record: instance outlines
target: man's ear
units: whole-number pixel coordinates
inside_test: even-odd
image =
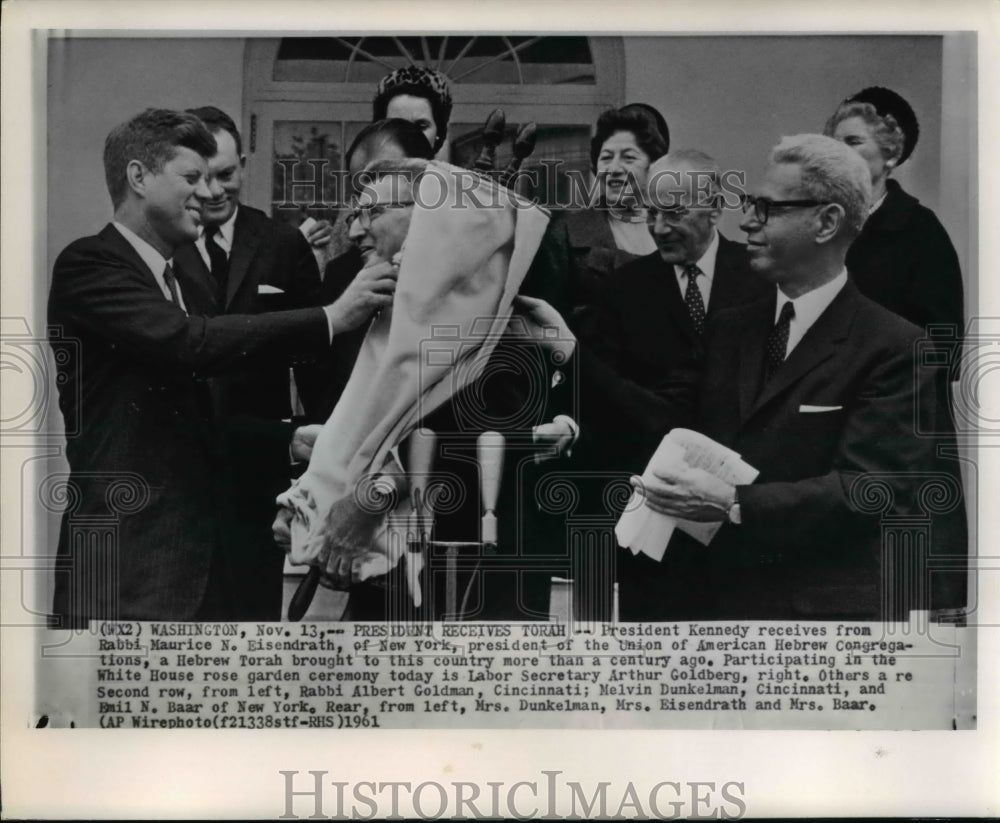
[[[150,172],[140,160],[130,160],[126,168],[126,176],[129,188],[140,197],[144,196],[150,174]]]
[[[239,161],[241,169],[245,169],[245,167],[247,158],[248,157],[244,154],[240,156]]]
[[[832,203],[822,206],[817,215],[819,227],[816,237],[817,244],[824,244],[829,242],[840,235],[845,222],[846,216],[845,210],[840,204]]]

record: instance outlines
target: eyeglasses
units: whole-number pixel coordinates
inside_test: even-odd
[[[758,197],[751,195],[742,195],[741,200],[741,206],[744,214],[748,214],[752,209],[755,220],[762,225],[766,224],[772,209],[799,208],[828,205],[830,201],[821,201],[810,199],[782,200],[775,200],[765,197]]]
[[[357,220],[362,230],[370,230],[373,220],[381,216],[389,209],[405,208],[414,204],[414,200],[394,201],[355,207],[347,214],[346,222],[349,231]]]

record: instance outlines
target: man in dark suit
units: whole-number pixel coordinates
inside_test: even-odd
[[[71,470],[60,537],[53,612],[63,626],[93,619],[218,619],[230,616],[228,574],[219,547],[220,485],[217,468],[218,445],[213,397],[203,377],[238,369],[261,354],[308,352],[327,347],[333,335],[348,327],[350,312],[343,306],[207,318],[196,314],[200,280],[174,263],[173,250],[197,237],[204,202],[212,197],[206,183],[207,159],[217,153],[213,136],[194,115],[152,108],[111,130],[104,148],[105,175],[115,210],[114,221],[95,236],[77,240],[61,253],[54,267],[48,314],[57,364],[60,407],[66,421],[67,453]],[[78,341],[72,349],[60,349],[64,338]]]
[[[750,270],[746,247],[721,236],[717,229],[723,206],[719,165],[709,156],[697,150],[679,150],[663,156],[650,167],[646,197],[648,227],[658,251],[629,262],[613,273],[613,282],[596,314],[596,335],[583,338],[589,347],[623,377],[647,389],[658,390],[673,371],[699,351],[707,321],[725,308],[753,301],[763,295],[769,286]]]
[[[868,212],[870,188],[866,167],[833,141],[814,134],[784,139],[772,152],[770,165],[756,197],[748,198],[744,222],[752,269],[776,287],[767,299],[719,314],[707,344],[695,424],[702,432],[739,453],[761,472],[755,483],[734,487],[696,469],[662,472],[644,491],[653,509],[692,520],[727,523],[706,550],[714,618],[904,619],[910,609],[964,606],[964,571],[958,568],[967,550],[963,497],[955,460],[942,457],[954,438],[920,435],[920,422],[938,421],[931,431],[947,431],[945,406],[933,368],[914,368],[921,330],[862,296],[847,277],[844,259]],[[928,549],[917,538],[908,546],[886,526],[902,516],[929,522]],[[927,499],[931,488],[943,496],[934,503]]]
[[[314,437],[318,429],[300,428],[291,421],[315,405],[319,389],[311,363],[294,363],[288,355],[256,361],[251,367],[216,380],[215,391],[220,417],[226,420],[223,461],[233,490],[223,498],[227,509],[222,537],[232,557],[234,618],[246,620],[280,620],[283,555],[274,548],[271,527],[275,498],[289,486],[292,470],[288,449],[295,438]],[[239,132],[231,118],[216,107],[208,106],[187,110],[202,120],[215,139],[218,150],[208,161],[207,183],[211,196],[204,204],[202,226],[197,239],[176,249],[175,261],[205,286],[192,296],[204,315],[253,314],[321,305],[321,280],[316,260],[302,232],[240,202],[246,161]],[[336,358],[340,339],[327,352]]]
[[[665,155],[651,165],[643,196],[646,204],[647,226],[658,250],[627,263],[612,273],[603,301],[593,308],[591,329],[580,327],[582,341],[615,372],[614,383],[622,381],[659,394],[675,395],[679,384],[690,376],[682,369],[690,369],[702,353],[706,323],[724,309],[760,298],[770,287],[750,269],[746,247],[722,236],[716,227],[722,215],[721,171],[715,160],[699,150],[680,149]],[[618,551],[614,561],[620,585],[629,588],[629,579],[644,580],[648,575],[648,558]],[[688,579],[700,562],[700,552],[689,558],[680,549],[670,557],[668,577],[674,580]],[[604,483],[588,484],[581,481],[581,494],[589,511],[606,512]],[[629,472],[634,470],[623,452],[606,451],[599,467],[606,472]],[[697,587],[687,584],[667,596],[682,611],[691,607],[684,603],[696,596]],[[626,616],[635,601],[623,602],[622,611]]]
[[[583,427],[596,425],[613,449],[630,454],[638,471],[671,426],[689,425],[737,452],[761,473],[753,483],[735,487],[695,467],[660,468],[649,483],[632,478],[652,509],[675,517],[724,524],[707,548],[676,532],[661,564],[641,555],[645,572],[619,584],[622,619],[902,619],[914,608],[955,608],[965,605],[966,524],[963,499],[946,412],[934,368],[914,367],[921,330],[862,296],[848,280],[843,260],[867,215],[871,187],[866,167],[844,146],[819,135],[799,135],[777,145],[758,195],[748,198],[744,222],[752,269],[773,285],[769,298],[722,312],[711,322],[693,408],[669,395],[659,397],[620,379],[581,350]]]

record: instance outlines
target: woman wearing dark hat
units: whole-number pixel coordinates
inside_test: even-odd
[[[614,269],[635,258],[655,252],[656,246],[646,226],[641,194],[650,164],[669,151],[669,131],[661,114],[651,106],[637,102],[618,109],[607,110],[599,117],[591,143],[591,160],[597,186],[595,203],[589,207],[569,214],[564,222],[574,270],[574,314],[579,322],[587,313],[587,307],[599,303],[607,280]]]
[[[447,78],[436,70],[410,65],[391,72],[379,82],[373,104],[373,122],[389,118],[400,118],[416,124],[422,129],[436,156],[447,139],[448,125],[452,109],[452,99]]]
[[[895,92],[881,87],[870,87],[842,102],[825,126],[825,133],[853,148],[868,164],[872,175],[873,206],[862,231],[847,253],[847,269],[858,287],[867,296],[917,325],[950,324],[959,340],[964,326],[963,283],[957,255],[946,231],[934,213],[902,189],[890,174],[912,154],[919,135],[918,119],[909,104]]]

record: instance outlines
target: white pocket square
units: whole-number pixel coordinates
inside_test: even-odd
[[[267,284],[259,285],[257,290],[258,294],[283,294],[284,290]]]
[[[800,413],[820,413],[838,411],[843,409],[843,406],[800,405],[799,410]]]

